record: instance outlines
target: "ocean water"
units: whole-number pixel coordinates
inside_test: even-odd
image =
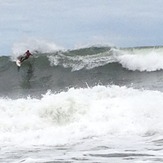
[[[118,48],[105,46],[93,46],[71,50],[66,50],[62,49],[54,51],[49,46],[44,49],[32,50],[34,56],[23,63],[18,72],[15,62],[16,56],[22,51],[15,46],[12,56],[0,56],[0,162],[5,163],[85,163],[144,163],[163,162],[163,47]]]

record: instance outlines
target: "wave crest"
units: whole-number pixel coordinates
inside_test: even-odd
[[[163,68],[163,57],[162,52],[163,54],[163,49],[161,48],[157,49],[153,49],[147,50],[146,51],[141,49],[140,50],[132,51],[133,52],[128,51],[123,52],[122,55],[118,55],[117,58],[118,62],[125,68],[134,71],[138,70],[139,71],[149,71],[149,72],[153,71],[162,70]]]

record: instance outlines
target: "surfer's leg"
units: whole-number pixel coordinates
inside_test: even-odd
[[[29,58],[25,57],[21,59],[21,63],[27,59]]]
[[[24,58],[20,60],[21,62],[21,63],[26,59]]]

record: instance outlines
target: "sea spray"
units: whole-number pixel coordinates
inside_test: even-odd
[[[18,42],[15,42],[13,45],[12,50],[13,52],[11,57],[14,59],[20,55],[22,55],[27,51],[25,50],[30,50],[30,52],[35,53],[50,53],[55,52],[60,50],[64,50],[64,48],[58,45],[57,45],[53,42],[41,39],[32,38],[28,37],[30,38],[25,38],[25,39]]]

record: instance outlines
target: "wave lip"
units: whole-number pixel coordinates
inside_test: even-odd
[[[112,54],[112,48],[110,47],[90,47],[88,48],[84,48],[76,50],[72,50],[61,53],[58,54],[53,56],[54,55],[49,56],[49,61],[50,59],[51,66],[55,66],[60,65],[66,68],[72,68],[72,71],[77,71],[83,69],[94,69],[92,68],[103,66],[109,63],[110,63],[114,62],[114,58]]]

